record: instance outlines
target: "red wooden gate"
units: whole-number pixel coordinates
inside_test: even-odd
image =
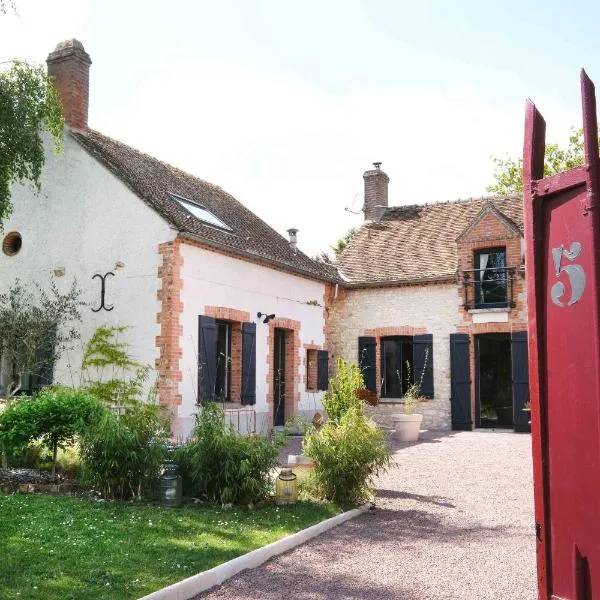
[[[523,162],[530,372],[539,599],[600,600],[600,328],[599,316],[600,248],[600,168],[594,84],[582,70],[581,79],[585,156],[584,166],[544,178],[545,121],[532,102],[527,103]]]

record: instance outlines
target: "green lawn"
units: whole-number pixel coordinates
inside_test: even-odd
[[[190,505],[180,509],[165,509],[154,506],[125,503],[99,502],[78,498],[16,494],[0,497],[0,599],[79,600],[135,599],[160,588],[212,567],[332,516],[338,512],[334,506],[303,503],[284,508],[270,507],[253,510],[223,510],[196,505]]]

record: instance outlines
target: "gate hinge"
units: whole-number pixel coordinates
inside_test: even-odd
[[[538,523],[535,523],[535,528],[536,536],[537,540],[541,542],[542,540],[542,525]]]

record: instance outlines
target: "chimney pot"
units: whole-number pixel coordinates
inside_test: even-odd
[[[52,80],[63,105],[64,121],[73,128],[82,130],[87,129],[88,123],[89,91],[89,72],[91,61],[81,42],[75,39],[59,42],[56,47],[48,56],[47,61],[48,75]]]
[[[287,231],[289,235],[289,243],[291,248],[295,251],[297,247],[297,234],[299,230],[295,228],[291,228],[287,230]]]
[[[363,209],[365,220],[373,220],[378,221],[382,216],[388,206],[388,190],[389,178],[387,174],[381,170],[381,161],[372,163],[375,168],[371,170],[367,170],[363,175],[364,183],[364,202]]]

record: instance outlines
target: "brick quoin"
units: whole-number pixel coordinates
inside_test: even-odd
[[[231,358],[230,367],[231,377],[230,402],[237,403],[241,403],[242,381],[242,323],[250,321],[250,314],[247,312],[227,307],[213,306],[205,306],[204,313],[206,316],[210,316],[218,320],[226,321],[231,324]]]
[[[156,340],[156,346],[159,352],[159,356],[156,360],[155,366],[158,373],[158,392],[159,402],[169,408],[174,417],[177,411],[176,407],[182,403],[182,397],[179,390],[179,385],[183,378],[179,363],[182,357],[181,340],[183,334],[180,318],[183,311],[183,304],[181,300],[181,293],[183,286],[181,271],[183,260],[180,250],[180,242],[176,240],[159,244],[158,252],[162,257],[162,263],[158,269],[158,277],[162,285],[157,293],[157,299],[161,304],[161,308],[157,315],[157,321],[160,325],[160,333]]]

